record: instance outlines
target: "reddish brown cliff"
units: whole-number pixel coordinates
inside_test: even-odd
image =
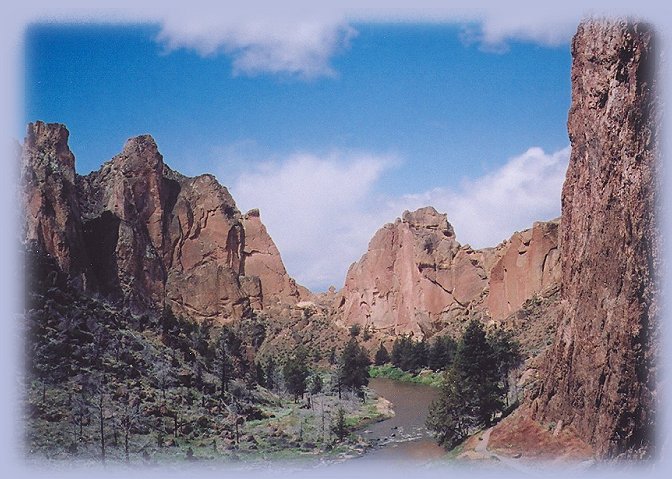
[[[253,209],[243,216],[242,221],[245,232],[245,244],[243,252],[244,272],[246,276],[258,277],[260,281],[263,305],[267,307],[278,303],[296,303],[302,299],[301,291],[294,280],[287,273],[278,250],[275,244],[261,221],[259,210]]]
[[[170,189],[169,202],[172,206],[166,216],[166,244],[164,255],[167,270],[166,295],[167,302],[177,311],[190,317],[200,319],[240,318],[249,307],[249,297],[242,291],[239,278],[242,272],[242,255],[245,237],[240,213],[227,189],[219,184],[213,176],[209,175],[188,178],[167,170],[166,182]]]
[[[64,126],[39,122],[29,125],[21,156],[22,201],[25,212],[24,235],[26,241],[34,243],[37,247],[55,258],[59,267],[77,283],[86,288],[88,259],[84,245],[82,226],[75,185],[75,158],[68,146],[69,133]]]
[[[78,198],[83,220],[86,243],[93,270],[104,293],[123,299],[136,310],[163,304],[165,280],[166,274],[162,259],[163,239],[163,210],[165,199],[163,188],[163,159],[153,139],[149,136],[141,136],[128,140],[121,153],[102,166],[100,170],[83,177],[78,177]]]
[[[68,132],[64,125],[37,123],[30,125],[22,153],[23,199],[26,211],[25,239],[56,258],[59,266],[80,286],[128,306],[135,313],[159,310],[168,305],[177,313],[196,319],[211,319],[225,321],[242,317],[252,308],[260,309],[265,304],[296,303],[307,290],[299,287],[286,273],[279,254],[258,216],[243,218],[229,192],[210,175],[188,178],[167,168],[152,136],[145,135],[129,139],[122,152],[97,170],[84,177],[75,175],[75,158],[67,146]],[[249,245],[245,243],[247,235],[243,221],[249,230]]]
[[[436,329],[438,324],[456,316],[465,315],[470,303],[478,299],[487,285],[487,275],[481,264],[481,255],[472,249],[463,247],[455,240],[455,234],[445,215],[437,213],[431,206],[412,212],[407,211],[395,223],[386,225],[375,234],[370,243],[367,253],[349,269],[339,300],[343,324],[372,324],[376,329],[392,335],[406,333],[422,334],[424,330]]]
[[[541,376],[543,380],[531,403],[532,412],[539,421],[569,424],[593,445],[600,456],[651,454],[651,431],[655,410],[655,390],[654,379],[657,329],[656,272],[659,233],[656,226],[656,201],[655,186],[657,138],[653,70],[654,54],[653,34],[645,24],[620,22],[590,21],[581,24],[572,44],[572,102],[568,124],[572,153],[562,196],[562,316],[553,347],[547,355]]]

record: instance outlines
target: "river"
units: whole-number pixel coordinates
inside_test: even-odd
[[[438,446],[434,438],[430,435],[425,426],[425,421],[430,403],[439,396],[439,390],[429,386],[380,378],[371,378],[369,385],[377,394],[393,403],[394,417],[371,425],[360,432],[363,438],[377,446],[364,455],[359,461],[371,461],[376,460],[427,461],[440,457],[445,454],[445,450]]]

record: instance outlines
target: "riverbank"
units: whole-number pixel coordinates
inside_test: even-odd
[[[443,383],[443,372],[436,372],[426,369],[421,371],[417,374],[406,372],[388,363],[380,366],[371,366],[369,369],[369,374],[371,378],[381,378],[390,379],[401,382],[419,384],[433,387],[440,388]]]

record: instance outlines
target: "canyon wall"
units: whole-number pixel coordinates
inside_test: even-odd
[[[541,422],[561,422],[568,424],[593,445],[598,456],[646,456],[652,453],[652,431],[656,411],[655,368],[658,314],[656,271],[660,260],[656,219],[657,112],[653,71],[655,59],[653,33],[646,24],[623,22],[589,21],[580,25],[572,43],[572,101],[568,123],[572,152],[562,195],[561,272],[561,320],[553,346],[546,356],[541,372],[541,383],[530,404],[534,417]]]

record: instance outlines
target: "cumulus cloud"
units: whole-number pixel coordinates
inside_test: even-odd
[[[510,236],[513,232],[529,228],[534,221],[551,219],[560,215],[560,196],[571,150],[569,146],[561,150],[550,154],[537,147],[530,148],[522,154],[512,158],[500,168],[476,179],[463,181],[458,189],[438,188],[390,200],[389,205],[397,210],[412,209],[431,204],[439,211],[447,214],[449,221],[454,227],[457,238],[463,244],[467,243],[476,248],[494,246]]]
[[[169,51],[183,48],[192,49],[204,56],[209,56],[224,53],[231,56],[234,75],[246,75],[253,76],[264,73],[276,74],[280,73],[294,75],[308,79],[323,76],[331,76],[335,74],[330,64],[331,58],[348,47],[350,40],[356,33],[353,28],[337,20],[325,21],[315,20],[281,21],[262,18],[242,21],[221,21],[217,17],[196,19],[192,22],[185,22],[181,19],[169,17],[163,21],[157,40]]]
[[[234,9],[220,7],[214,14],[208,9],[190,8],[165,11],[158,14],[161,27],[157,39],[169,52],[182,48],[192,50],[203,56],[222,54],[231,56],[234,75],[287,74],[307,79],[335,75],[331,62],[334,56],[348,49],[357,32],[351,25],[359,23],[406,22],[427,23],[444,22],[464,24],[463,38],[467,44],[476,43],[484,50],[501,52],[506,51],[509,40],[524,40],[546,45],[556,45],[569,42],[583,11],[562,6],[546,5],[542,8],[516,8],[508,4],[489,2],[483,5],[458,6],[448,5],[437,6],[436,2],[421,1],[412,8],[392,7],[382,2],[363,8],[355,2],[344,1],[335,6],[308,9],[302,4],[283,3],[283,9],[254,8],[250,6]]]
[[[377,185],[383,173],[398,163],[394,158],[370,154],[335,153],[328,155],[299,154],[258,166],[252,171],[242,173],[231,188],[241,210],[260,208],[262,220],[279,248],[288,271],[301,283],[316,291],[323,290],[332,285],[341,288],[348,267],[365,252],[369,241],[378,228],[400,216],[403,211],[430,205],[447,214],[455,229],[459,241],[477,247],[493,246],[507,238],[515,231],[530,227],[534,221],[554,218],[560,214],[560,194],[570,152],[568,148],[549,154],[538,148],[531,148],[522,154],[511,159],[501,167],[477,179],[465,179],[457,189],[439,187],[399,197],[383,196],[378,192]]]
[[[284,159],[259,165],[253,171],[242,174],[232,186],[232,193],[242,211],[258,207],[261,211],[261,218],[282,254],[287,270],[300,282],[312,288],[325,289],[331,284],[340,287],[348,265],[362,255],[368,241],[378,226],[378,215],[371,212],[374,196],[375,185],[383,171],[395,163],[394,158],[364,154],[334,153],[329,155],[296,154]]]
[[[57,3],[41,1],[12,12],[17,21],[9,23],[21,25],[35,21],[151,22],[159,24],[160,30],[157,39],[168,52],[180,49],[192,50],[204,56],[223,54],[231,56],[235,75],[283,74],[308,79],[336,74],[331,64],[334,55],[347,50],[357,31],[351,26],[361,23],[449,23],[465,25],[463,37],[467,43],[476,43],[483,50],[502,52],[507,50],[507,43],[512,40],[523,40],[545,45],[556,45],[569,42],[579,20],[586,15],[632,15],[632,2],[625,0],[594,2],[588,7],[581,2],[541,3],[528,0],[514,0],[507,2],[480,1],[440,3],[433,0],[416,0],[412,6],[392,4],[388,1],[374,0],[363,6],[356,0],[344,0],[333,5],[290,0],[276,3],[251,0],[235,5],[205,0],[193,0],[166,8],[156,0],[145,2],[129,0],[100,0],[94,4],[81,0]],[[655,20],[661,9],[644,2],[633,9],[641,17]]]

